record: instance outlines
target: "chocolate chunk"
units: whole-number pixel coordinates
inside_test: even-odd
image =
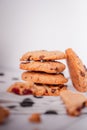
[[[50,68],[50,70],[53,70],[53,68]]]
[[[45,55],[42,55],[38,58],[41,60],[43,60],[44,56]]]
[[[36,98],[43,98],[43,96],[38,96],[32,95]]]
[[[85,77],[85,73],[81,71],[80,73],[82,77]]]
[[[10,105],[12,106],[7,106],[8,108],[13,109],[17,106],[15,105]]]
[[[30,55],[27,60],[30,61],[32,59],[29,59],[33,56]]]
[[[60,70],[56,67],[55,70],[58,71]]]
[[[58,114],[56,111],[52,110],[49,110],[44,113],[45,114],[56,114],[54,115]]]
[[[0,72],[0,76],[4,76],[4,73],[2,72]]]
[[[51,92],[53,93],[57,90],[54,89],[52,89]]]
[[[34,103],[30,98],[27,98],[23,100],[20,104],[22,107],[32,107]]]

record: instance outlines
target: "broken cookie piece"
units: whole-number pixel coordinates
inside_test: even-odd
[[[27,83],[21,82],[16,82],[10,86],[7,91],[13,93],[20,95],[27,95],[32,94],[31,88],[33,85],[32,81],[31,83],[29,82],[30,83],[25,82]]]
[[[81,112],[81,109],[85,107],[86,105],[87,107],[87,99],[84,95],[77,93],[75,93],[69,90],[64,90],[60,92],[60,96],[64,103],[68,114],[74,116],[79,116]]]
[[[8,110],[0,106],[0,124],[4,123],[5,120],[9,115],[10,114]]]
[[[34,84],[33,88],[32,86],[32,91],[33,95],[38,96],[59,96],[60,95],[60,91],[64,91],[62,90],[67,89],[67,86],[63,84],[55,85],[46,85],[38,84]]]

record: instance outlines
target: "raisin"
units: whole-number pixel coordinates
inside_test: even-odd
[[[23,100],[20,104],[22,107],[32,107],[34,103],[30,98],[27,98]]]
[[[45,114],[59,114],[55,111],[53,110],[49,110],[44,113]]]
[[[7,106],[8,108],[12,109],[16,107],[16,105],[10,105],[12,106]]]

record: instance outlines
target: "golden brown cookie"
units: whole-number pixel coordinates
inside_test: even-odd
[[[38,96],[59,96],[60,95],[60,91],[67,89],[67,86],[62,84],[56,85],[46,85],[36,84],[32,87],[32,91],[33,95]]]
[[[33,83],[31,82],[27,83],[26,81],[26,83],[22,82],[17,82],[13,84],[8,88],[8,90],[6,91],[20,95],[27,95],[32,94],[31,88],[33,85]]]
[[[4,123],[5,120],[9,115],[10,114],[8,110],[0,106],[0,124]]]
[[[63,74],[52,74],[42,73],[36,72],[38,73],[34,72],[23,72],[22,77],[23,80],[27,81],[31,81],[35,83],[48,84],[55,84],[53,85],[58,84],[63,84],[67,82],[67,80],[64,76]]]
[[[62,99],[66,107],[67,112],[69,115],[76,116],[80,115],[81,111],[82,108],[86,106],[87,106],[87,99],[84,95],[77,93],[75,93],[69,90],[64,90],[60,92],[60,96]]]
[[[41,72],[54,73],[58,73],[62,72],[65,68],[65,65],[63,63],[59,62],[53,62],[51,61],[47,62],[43,62],[35,61],[37,62],[32,61],[34,62],[30,62],[22,63],[20,65],[20,69],[31,71],[37,71]]]
[[[41,118],[39,113],[35,113],[33,114],[29,117],[29,121],[33,123],[40,123],[41,122]]]
[[[60,51],[51,51],[41,50],[37,50],[39,51],[34,51],[28,52],[23,55],[20,60],[23,61],[28,61],[32,60],[36,61],[40,60],[38,61],[42,60],[46,60],[49,61],[50,60],[54,60],[65,59],[65,57],[66,57],[64,53]]]
[[[73,84],[75,88],[79,91],[83,92],[87,91],[87,73],[85,68],[81,60],[74,51],[70,48],[66,50],[67,63],[68,65],[71,78]]]

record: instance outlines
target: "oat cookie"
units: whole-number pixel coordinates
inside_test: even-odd
[[[20,95],[25,95],[32,94],[31,88],[33,85],[33,83],[31,82],[27,83],[26,81],[26,83],[22,82],[16,82],[10,86],[7,91],[13,93]]]
[[[60,91],[67,89],[67,86],[62,84],[56,85],[45,85],[39,84],[35,84],[32,89],[33,95],[38,96],[59,96],[60,95]]]
[[[8,110],[0,106],[0,124],[4,123],[5,120],[9,115],[10,114]]]
[[[65,68],[65,65],[63,63],[59,62],[54,62],[56,61],[52,62],[52,61],[47,62],[43,62],[35,61],[37,62],[32,61],[34,62],[30,62],[22,63],[20,65],[20,69],[32,71],[37,71],[51,73],[58,73],[62,72]]]
[[[34,51],[28,52],[23,55],[20,60],[23,61],[28,61],[32,60],[36,61],[41,60],[45,60],[49,61],[50,60],[54,60],[65,59],[65,57],[66,57],[64,53],[60,51],[51,51],[41,50],[37,50],[39,51]]]
[[[66,50],[67,63],[68,65],[71,78],[73,84],[75,88],[79,91],[83,92],[87,91],[87,73],[86,69],[83,64],[81,60],[74,51],[70,48]]]
[[[76,116],[80,115],[81,111],[82,108],[86,106],[87,106],[87,99],[84,95],[77,93],[75,93],[67,89],[68,90],[64,90],[60,92],[60,96],[62,99],[66,107],[67,112],[69,115]]]
[[[67,80],[64,76],[63,74],[51,74],[43,73],[37,72],[39,73],[33,72],[23,72],[22,75],[22,79],[26,81],[31,81],[35,83],[48,84],[55,84],[53,85],[58,84],[63,84],[67,82]]]

